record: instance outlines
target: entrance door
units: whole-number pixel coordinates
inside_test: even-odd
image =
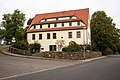
[[[49,45],[49,51],[56,51],[56,45]]]

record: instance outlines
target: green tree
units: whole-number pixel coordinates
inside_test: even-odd
[[[33,19],[34,18],[30,18],[27,22],[27,25],[30,25]]]
[[[41,52],[40,51],[41,44],[37,43],[34,43],[29,45],[31,54],[37,53]]]
[[[25,21],[25,14],[21,13],[18,9],[13,11],[15,12],[11,14],[4,14],[3,17],[2,21],[3,20],[2,22],[2,26],[5,28],[6,32],[5,30],[5,35],[3,36],[7,37],[5,38],[11,40],[13,36],[14,37],[17,39],[21,39],[18,37],[22,37],[20,36],[21,34],[20,35],[15,33],[18,33],[17,30],[18,32],[21,27],[22,29]]]
[[[93,50],[97,50],[102,51],[103,54],[110,54],[106,52],[109,51],[107,52],[111,52],[110,55],[112,52],[116,52],[118,50],[117,45],[119,42],[118,32],[116,28],[115,27],[115,23],[113,23],[113,19],[110,17],[108,17],[104,11],[99,11],[95,12],[92,16],[90,23],[91,28],[92,40],[92,48]]]
[[[0,29],[0,39],[4,38],[5,30],[4,29]]]

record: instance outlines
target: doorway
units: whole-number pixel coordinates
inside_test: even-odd
[[[49,45],[49,51],[56,51],[56,45]]]

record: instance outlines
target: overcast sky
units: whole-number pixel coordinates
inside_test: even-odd
[[[90,10],[90,17],[95,11],[104,10],[108,16],[113,17],[111,18],[115,21],[113,22],[116,23],[116,27],[120,29],[120,0],[0,0],[0,23],[2,20],[2,15],[5,14],[10,13],[14,13],[12,12],[16,9],[18,9],[22,12],[26,14],[26,20],[35,16],[35,14],[46,13],[51,12],[55,12],[69,10],[74,10],[78,9],[89,8]]]

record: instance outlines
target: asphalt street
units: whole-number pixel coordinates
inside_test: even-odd
[[[26,58],[22,58],[10,56],[5,55],[1,53],[0,54],[0,80],[120,80],[120,56],[112,56],[104,58],[97,60],[87,62],[83,63],[79,63],[75,64],[73,63],[76,63],[76,61],[64,61],[48,60],[30,59]],[[63,67],[53,69],[49,69],[52,68],[62,66],[69,65],[71,64],[74,64],[74,65]],[[48,69],[49,70],[44,70],[44,69]],[[42,70],[44,71],[41,71]],[[19,75],[20,74],[22,75]]]
[[[49,69],[58,67],[63,66],[65,66],[70,65],[75,63],[79,63],[79,61],[72,61],[58,60],[48,60],[34,59],[24,58],[16,57],[5,55],[1,53],[0,54],[0,80],[3,78],[9,77],[12,76],[21,74],[28,73],[36,71]]]
[[[78,64],[62,68],[61,68],[50,70],[45,71],[41,72],[37,72],[32,74],[28,74],[20,76],[9,78],[4,80],[120,80],[120,57],[108,57],[103,59],[88,62],[86,63]]]

